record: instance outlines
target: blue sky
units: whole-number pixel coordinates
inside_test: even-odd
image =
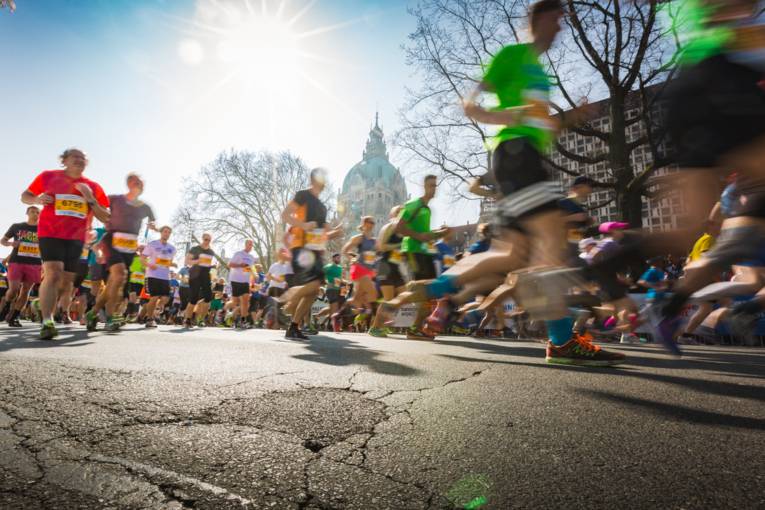
[[[4,183],[0,211],[7,224],[24,218],[18,196],[40,169],[57,168],[57,155],[69,145],[86,149],[91,161],[87,174],[111,193],[122,192],[125,173],[136,170],[147,178],[146,201],[153,206],[160,222],[169,221],[178,201],[179,184],[225,148],[290,150],[304,158],[310,166],[328,166],[336,184],[359,158],[377,107],[386,133],[392,135],[412,70],[406,67],[401,46],[415,26],[407,11],[408,0],[318,0],[288,29],[294,34],[309,34],[298,41],[301,57],[287,61],[259,54],[265,61],[234,73],[242,61],[230,49],[230,37],[204,28],[211,25],[231,27],[246,13],[245,0],[18,0],[16,13],[0,12],[0,38],[3,78],[0,82],[3,112],[0,118],[0,168]],[[275,18],[281,0],[249,0],[253,12]],[[279,20],[288,20],[311,3],[307,0],[286,0]],[[286,64],[299,72],[261,74],[262,66],[280,70]]]

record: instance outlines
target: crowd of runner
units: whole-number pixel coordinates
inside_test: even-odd
[[[550,80],[539,59],[559,34],[564,10],[559,0],[541,0],[530,6],[531,43],[507,46],[496,54],[476,88],[464,99],[464,112],[473,122],[501,126],[491,145],[491,170],[470,184],[471,193],[493,199],[497,210],[492,224],[480,224],[475,243],[455,254],[449,227],[433,228],[430,207],[439,180],[432,174],[423,179],[423,195],[391,209],[388,223],[378,226],[373,217],[362,217],[356,236],[330,224],[321,197],[328,175],[323,168],[312,170],[308,189],[297,191],[280,215],[288,231],[272,265],[261,266],[250,239],[228,260],[219,255],[208,232],[183,254],[173,244],[171,226],[157,226],[152,208],[140,200],[145,183],[138,174],[127,175],[125,194],[107,195],[97,183],[83,176],[88,162],[84,151],[69,148],[60,157],[62,169],[42,171],[22,194],[27,220],[11,225],[0,243],[14,248],[2,268],[0,314],[9,327],[21,327],[20,318],[39,320],[42,340],[57,337],[57,322],[116,332],[129,321],[153,328],[160,323],[186,328],[211,326],[285,328],[288,340],[306,340],[319,329],[365,332],[374,337],[388,337],[403,309],[414,312],[405,332],[408,339],[429,340],[441,334],[500,331],[511,321],[518,334],[537,327],[547,339],[547,362],[598,366],[624,363],[625,354],[596,345],[593,338],[615,333],[621,343],[639,343],[638,328],[650,328],[650,337],[678,356],[680,343],[692,343],[703,321],[728,325],[735,334],[752,338],[765,303],[765,128],[764,53],[756,46],[761,28],[755,1],[683,0],[685,10],[696,23],[680,56],[681,66],[666,95],[668,129],[679,169],[674,187],[686,195],[688,222],[672,232],[648,232],[620,222],[595,223],[585,205],[596,183],[583,176],[574,179],[567,195],[552,182],[544,157],[560,130],[586,120],[590,111],[585,104],[562,117],[550,115]],[[348,240],[338,253],[328,253],[328,242],[342,237]],[[498,108],[482,107],[483,95],[494,95]],[[647,293],[639,304],[630,291],[638,287]],[[691,318],[680,320],[690,303],[697,305]],[[158,239],[147,242],[149,229]],[[94,218],[104,225],[93,229]]]

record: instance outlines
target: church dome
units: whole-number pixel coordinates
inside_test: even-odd
[[[380,128],[378,115],[368,137],[361,161],[352,167],[345,177],[338,198],[338,209],[346,228],[353,228],[363,216],[373,216],[376,220],[378,229],[388,220],[387,215],[393,206],[403,204],[407,199],[406,185],[400,171],[390,162],[382,128]]]
[[[374,185],[384,187],[390,187],[403,182],[400,172],[389,160],[383,132],[379,125],[379,117],[376,117],[374,126],[370,132],[363,155],[362,161],[353,166],[344,179],[341,194],[349,193],[353,184]]]

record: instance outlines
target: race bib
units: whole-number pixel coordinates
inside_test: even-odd
[[[213,256],[208,254],[200,254],[199,257],[198,265],[202,267],[211,267],[212,265],[213,260]]]
[[[92,284],[91,280],[84,280],[81,284],[80,286],[83,288],[87,289],[91,289],[92,288]]]
[[[86,219],[89,209],[87,202],[81,197],[83,196],[67,194],[56,194],[54,207],[56,216],[67,216],[82,219]]]
[[[403,260],[402,254],[400,250],[395,250],[390,253],[388,261],[391,263],[396,264],[400,264],[404,261]]]
[[[305,241],[306,239],[305,248],[314,251],[323,251],[326,249],[326,245],[327,237],[323,229],[317,229],[305,233]]]
[[[172,259],[164,258],[156,258],[156,262],[155,260],[156,265],[163,267],[170,267],[172,263]]]
[[[573,242],[577,242],[582,240],[583,238],[583,234],[581,230],[576,228],[574,229],[568,229],[567,234],[568,241]]]
[[[252,271],[252,270],[251,266],[246,266],[242,268],[241,269],[246,273],[251,273]]]
[[[438,250],[435,244],[435,242],[430,242],[428,243],[427,244],[426,249],[429,253],[433,254],[438,253]]]
[[[443,260],[443,264],[444,268],[448,268],[453,267],[456,262],[456,258],[452,255],[444,255]]]
[[[340,278],[335,278],[334,280],[334,284],[336,287],[340,287],[342,284],[342,279]]]
[[[0,288],[7,288],[8,286],[8,285],[7,281],[3,279],[4,280],[0,280]]]
[[[89,255],[89,248],[85,247],[84,247],[81,253],[80,259],[83,260],[84,260],[88,259]]]
[[[119,252],[124,253],[134,253],[138,247],[138,236],[135,234],[116,232],[112,233],[112,247]]]
[[[531,89],[524,92],[524,99],[531,107],[524,112],[523,124],[545,130],[556,130],[556,121],[550,116],[549,105],[549,92],[542,90]]]
[[[374,265],[377,257],[375,252],[369,251],[367,251],[362,253],[362,259],[364,264],[370,266]]]
[[[38,243],[22,242],[18,246],[18,255],[20,256],[34,258],[40,258],[40,251]]]
[[[130,282],[133,283],[142,284],[144,283],[145,275],[143,272],[134,272],[130,274]]]

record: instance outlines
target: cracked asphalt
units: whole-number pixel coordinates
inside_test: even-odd
[[[151,332],[131,325],[117,336],[68,328],[56,342],[39,342],[31,325],[19,331],[0,328],[0,508],[217,508],[338,509],[559,508],[765,508],[765,350],[718,347],[688,347],[686,357],[677,361],[650,346],[616,346],[630,355],[630,363],[619,369],[588,369],[545,365],[543,344],[450,337],[434,342],[379,339],[353,334],[323,334],[306,343],[284,341],[281,332],[159,329]]]

